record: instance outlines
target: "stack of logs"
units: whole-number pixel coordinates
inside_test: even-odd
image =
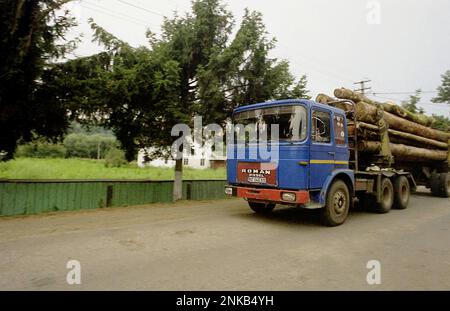
[[[446,161],[448,158],[450,139],[450,133],[448,133],[430,128],[435,119],[422,114],[415,114],[391,102],[383,103],[376,102],[360,94],[344,88],[334,90],[334,94],[337,99],[328,96],[323,94],[318,95],[316,101],[325,104],[339,100],[348,99],[356,103],[355,112],[357,121],[355,126],[349,127],[349,135],[352,135],[351,131],[357,130],[359,152],[368,155],[372,154],[376,155],[381,153],[382,149],[382,137],[381,132],[387,131],[389,139],[390,152],[396,161],[418,162],[441,161]],[[350,105],[340,104],[335,105],[345,110],[351,114],[353,109]]]

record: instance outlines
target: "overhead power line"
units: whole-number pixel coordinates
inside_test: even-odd
[[[417,92],[415,91],[413,92],[374,92],[373,94],[390,95],[405,95],[414,94]],[[422,91],[419,93],[426,94],[432,94],[439,93],[436,91]]]
[[[445,103],[429,103],[419,102],[418,105],[432,106],[436,107],[441,106],[446,106],[449,104]],[[391,100],[395,102],[399,102],[403,101],[401,99],[388,97],[375,95],[372,92],[371,95],[377,98]]]
[[[145,20],[138,18],[134,16],[129,15],[115,10],[110,9],[94,3],[84,0],[83,3],[88,5],[93,6],[97,8],[113,14],[127,18],[133,21],[142,23],[144,25],[149,25],[158,26],[155,24],[149,23]]]
[[[92,7],[87,6],[84,4],[80,4],[81,7],[100,13],[116,18],[138,25],[146,27],[148,27],[148,25],[138,22],[132,19],[121,16],[120,15],[112,14],[104,10],[102,10]]]
[[[158,12],[154,11],[148,9],[134,4],[127,1],[121,0],[116,0],[121,3],[135,8],[149,13],[163,17],[164,17],[164,15]]]
[[[294,59],[291,57],[282,57],[288,59],[291,63],[296,63],[300,66],[312,67],[313,71],[326,77],[331,81],[337,81],[342,82],[344,81],[349,82],[353,82],[354,80],[337,73],[333,72],[328,69],[324,69],[321,62],[316,61],[311,58],[297,52],[296,53],[299,57],[299,59]],[[278,46],[286,50],[290,50],[290,48],[279,42],[276,42]]]
[[[287,57],[283,57],[290,60],[290,62],[296,64],[301,67],[305,70],[306,75],[315,74],[313,73],[318,74],[326,78],[331,81],[336,82],[342,82],[348,80],[328,72],[326,72],[317,68],[317,67],[310,65],[307,64],[309,63],[304,63],[297,60],[291,59]],[[308,68],[308,67],[313,69],[309,70],[305,69],[305,67]],[[311,71],[311,73],[307,72]]]

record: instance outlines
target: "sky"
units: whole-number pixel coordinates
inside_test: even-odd
[[[308,76],[308,88],[313,99],[319,92],[332,95],[334,88],[343,87],[355,89],[360,87],[355,82],[365,80],[372,80],[365,85],[372,88],[367,91],[371,98],[380,101],[392,101],[399,103],[420,88],[424,92],[419,106],[424,108],[427,114],[437,114],[450,117],[450,106],[446,104],[435,104],[430,101],[436,94],[436,89],[441,83],[441,76],[446,70],[450,70],[450,0],[444,0],[243,0],[222,0],[235,17],[237,27],[242,19],[245,8],[262,12],[269,36],[277,38],[277,46],[270,56],[290,61],[292,73],[298,77],[304,74]],[[180,15],[190,10],[191,0],[77,0],[67,5],[80,25],[72,30],[69,38],[83,33],[82,42],[75,53],[76,56],[86,56],[99,52],[100,48],[91,42],[92,36],[87,20],[92,17],[95,22],[116,36],[134,46],[147,45],[145,34],[147,29],[159,33],[164,16],[171,18],[176,10]]]

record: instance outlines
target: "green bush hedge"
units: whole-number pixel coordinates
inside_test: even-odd
[[[118,144],[116,139],[112,136],[107,136],[98,134],[94,135],[78,134],[71,134],[66,137],[64,141],[64,145],[67,150],[66,157],[71,158],[80,158],[101,159],[105,158],[106,154],[109,150],[113,148],[117,148]]]
[[[104,159],[108,151],[118,147],[118,143],[114,136],[98,134],[93,135],[83,134],[69,134],[64,140],[62,144],[55,144],[47,142],[38,141],[22,145],[19,146],[15,157],[42,158],[76,158],[99,159]]]
[[[55,144],[44,142],[37,142],[19,146],[15,155],[19,157],[40,158],[65,158],[67,150],[63,145],[59,144]]]
[[[105,166],[108,167],[120,167],[126,164],[127,162],[125,157],[125,153],[121,150],[116,148],[111,148],[107,153],[105,159]]]

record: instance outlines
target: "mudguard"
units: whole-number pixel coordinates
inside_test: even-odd
[[[350,189],[349,190],[351,195],[353,196],[352,190],[354,188],[355,181],[354,174],[353,170],[347,169],[337,169],[332,172],[332,173],[326,180],[324,184],[320,193],[319,199],[318,203],[322,206],[321,207],[325,206],[326,202],[326,198],[328,191],[329,188],[338,175],[344,175],[350,179],[352,185],[352,189]]]

